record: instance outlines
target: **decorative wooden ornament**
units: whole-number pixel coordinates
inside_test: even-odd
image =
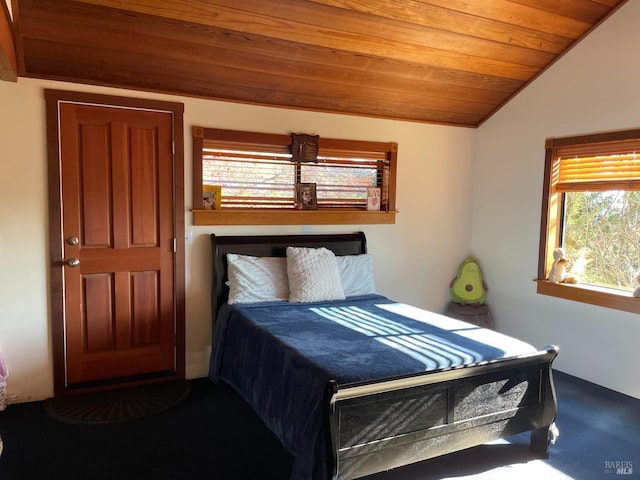
[[[291,134],[292,138],[291,150],[292,156],[292,161],[297,162],[317,162],[319,135],[297,134]]]

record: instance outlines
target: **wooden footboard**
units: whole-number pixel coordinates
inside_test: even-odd
[[[547,456],[550,438],[549,431],[555,419],[557,406],[552,378],[551,365],[557,354],[557,347],[548,347],[543,351],[533,354],[490,362],[367,383],[342,386],[331,384],[330,389],[329,414],[333,471],[333,479],[345,480],[357,478],[474,446],[522,432],[531,431],[531,447],[538,455]]]

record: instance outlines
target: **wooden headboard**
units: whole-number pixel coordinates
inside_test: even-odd
[[[325,247],[338,255],[353,255],[366,253],[366,238],[363,232],[347,234],[292,235],[235,236],[217,236],[211,233],[211,240],[213,252],[213,258],[212,309],[214,318],[220,306],[225,303],[228,297],[229,290],[225,283],[228,279],[226,253],[234,253],[243,255],[260,256],[285,257],[287,246],[316,248]]]

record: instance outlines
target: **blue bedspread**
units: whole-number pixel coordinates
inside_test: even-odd
[[[216,382],[222,380],[235,388],[253,408],[295,458],[291,480],[327,479],[325,400],[328,382],[333,379],[340,385],[469,364],[534,352],[534,348],[527,344],[495,332],[392,301],[380,295],[370,295],[338,301],[300,304],[285,302],[276,302],[223,306],[218,315],[214,332],[209,377]]]

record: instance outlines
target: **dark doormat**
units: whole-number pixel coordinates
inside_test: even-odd
[[[48,415],[57,420],[68,423],[81,424],[102,424],[129,421],[157,414],[167,410],[178,405],[188,397],[190,389],[190,383],[185,380],[146,385],[123,389],[67,396],[47,399],[43,403],[43,408]]]

